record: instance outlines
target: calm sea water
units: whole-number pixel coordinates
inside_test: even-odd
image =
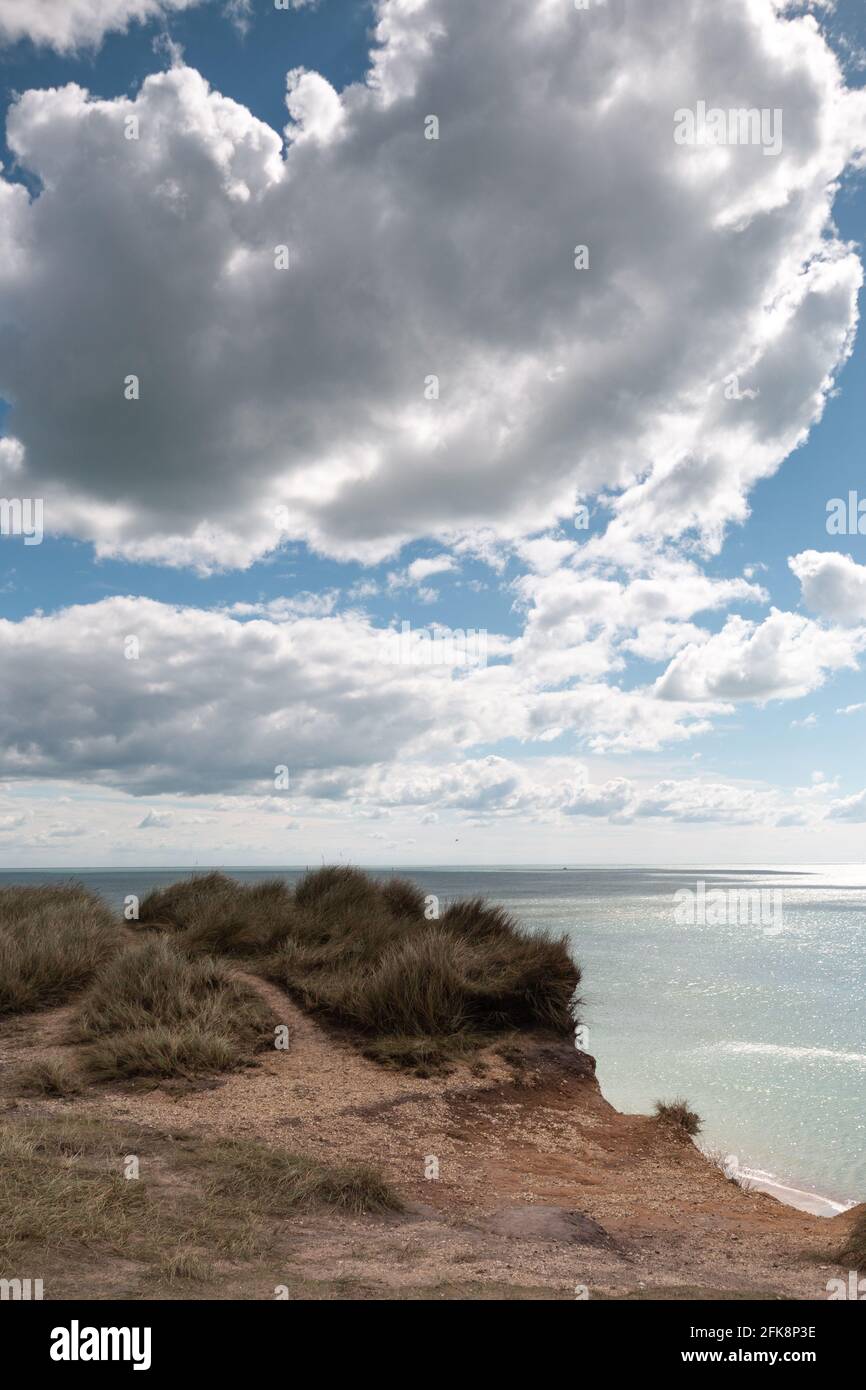
[[[702,1142],[737,1158],[743,1167],[842,1202],[866,1200],[866,864],[773,869],[620,867],[411,869],[399,871],[442,899],[480,894],[506,904],[528,925],[568,933],[584,973],[582,1016],[605,1095],[621,1111],[649,1111],[656,1099],[684,1095],[705,1119]],[[768,920],[677,923],[675,893],[695,888],[700,880],[708,892],[736,887],[781,892],[782,931],[765,930]],[[0,882],[45,882],[77,877],[119,907],[127,893],[139,894],[188,874],[189,869],[1,873]],[[293,882],[301,870],[227,870],[246,882],[280,873]]]

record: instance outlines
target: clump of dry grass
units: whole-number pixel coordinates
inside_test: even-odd
[[[171,1028],[163,1026],[137,1029],[100,1039],[88,1049],[85,1059],[85,1068],[93,1081],[121,1080],[139,1076],[149,1076],[162,1078],[191,1077],[235,1069],[249,1059],[232,1038],[224,1034],[211,1034],[191,1024]]]
[[[83,1088],[80,1074],[67,1062],[60,1059],[45,1059],[35,1061],[21,1069],[17,1074],[15,1079],[18,1090],[34,1094],[56,1097],[70,1097],[80,1094]]]
[[[121,931],[106,907],[82,890],[7,890],[7,936],[21,952],[31,949],[19,924],[37,925],[35,937],[51,966],[53,983],[36,982],[31,992],[45,1003],[91,982],[76,1012],[73,1037],[88,1044],[85,1066],[92,1078],[191,1076],[238,1066],[273,1041],[263,1003],[215,957],[237,957],[286,988],[306,1008],[353,1033],[369,1057],[428,1073],[495,1036],[530,1029],[568,1035],[574,1026],[580,973],[564,940],[525,931],[504,909],[477,899],[450,904],[438,919],[429,920],[424,893],[410,880],[394,878],[380,882],[350,866],[330,866],[305,874],[292,892],[281,878],[244,886],[221,872],[192,877],[147,895],[140,904],[140,944],[111,957]],[[74,932],[60,931],[58,904],[78,914]],[[70,960],[65,945],[83,935],[82,960]],[[20,997],[25,972],[13,974]],[[45,932],[37,929],[45,912]]]
[[[656,1118],[660,1121],[682,1130],[689,1136],[694,1137],[702,1130],[702,1120],[700,1115],[691,1109],[687,1101],[681,1097],[668,1102],[659,1100],[655,1102],[654,1111]]]
[[[56,886],[14,886],[0,889],[0,1015],[40,1009],[61,1003],[90,982],[98,968],[116,951],[120,940],[119,925],[105,902],[78,884]]]
[[[285,1152],[254,1141],[224,1139],[210,1145],[206,1157],[212,1175],[207,1190],[211,1197],[265,1215],[288,1216],[298,1209],[313,1205],[328,1205],[356,1214],[403,1210],[403,1203],[394,1190],[375,1170],[366,1165],[354,1164],[330,1166],[311,1158]]]
[[[189,925],[190,918],[203,903],[212,903],[215,897],[236,886],[228,876],[218,872],[194,875],[163,888],[154,890],[141,899],[139,907],[139,920],[142,925],[155,925],[179,930]]]
[[[171,939],[156,936],[132,947],[107,965],[79,1003],[72,1025],[74,1039],[90,1044],[83,1061],[90,1076],[102,1080],[143,1075],[165,1076],[192,1075],[229,1069],[250,1061],[254,1053],[273,1043],[270,1012],[251,987],[233,977],[226,966],[208,956],[191,959],[179,952]]]

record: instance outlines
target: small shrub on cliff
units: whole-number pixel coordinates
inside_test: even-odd
[[[656,1118],[662,1122],[676,1127],[692,1137],[700,1133],[702,1126],[702,1120],[699,1114],[691,1109],[685,1099],[679,1098],[669,1102],[656,1101],[654,1111]]]

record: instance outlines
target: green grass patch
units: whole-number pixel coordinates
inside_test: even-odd
[[[128,1248],[138,1231],[154,1227],[144,1186],[123,1179],[119,1161],[107,1172],[103,1164],[95,1168],[83,1158],[95,1148],[104,1152],[104,1134],[101,1128],[73,1127],[66,1131],[55,1123],[7,1122],[0,1132],[0,1257],[0,1269],[7,1265],[7,1255],[24,1245],[55,1251],[81,1245],[120,1253]]]

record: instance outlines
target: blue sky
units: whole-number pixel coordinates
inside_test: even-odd
[[[805,42],[800,18],[737,0],[727,14],[730,72],[702,21],[673,57],[670,93],[649,61],[659,33],[612,1],[586,38],[601,84],[619,79],[603,58],[620,46],[632,98],[661,129],[637,155],[659,159],[649,207],[618,158],[629,146],[604,97],[573,120],[598,123],[598,150],[561,148],[586,37],[573,32],[572,72],[533,33],[523,83],[513,38],[462,18],[453,0],[430,0],[418,13],[331,0],[282,12],[262,0],[234,13],[206,0],[65,47],[7,36],[0,53],[4,111],[18,111],[4,156],[5,216],[19,271],[0,287],[0,423],[11,452],[0,495],[45,495],[47,533],[41,545],[0,537],[0,593],[9,715],[1,729],[0,864],[303,862],[340,853],[369,863],[858,858],[865,799],[866,535],[828,536],[827,501],[866,488],[862,451],[866,349],[852,315],[866,208],[862,153],[866,17],[855,2],[819,8]],[[674,96],[748,102],[735,74],[751,72],[755,106],[783,104],[789,135],[780,161],[727,159],[706,189],[713,216],[674,182],[664,121]],[[292,299],[281,319],[255,281],[229,294],[189,270],[188,249],[150,207],[154,187],[225,256],[250,256],[279,224],[334,238],[317,297]],[[175,378],[195,354],[187,420],[180,389],[129,437],[99,423],[113,294],[145,333],[154,371],[171,359]],[[486,671],[398,672],[376,666],[375,643],[401,622],[491,633]],[[560,218],[564,253],[581,218],[594,228],[595,277],[586,322],[563,309],[575,272],[546,269],[539,237]],[[417,403],[406,404],[401,376],[418,344],[462,394],[431,453]],[[745,430],[707,409],[692,364],[717,372],[751,355],[761,386]],[[71,82],[105,103],[106,123],[141,108],[148,173],[119,163],[84,99],[25,98]],[[433,101],[462,141],[430,193],[424,145],[405,147]],[[582,414],[564,401],[542,411],[532,371],[569,382],[581,361],[599,374]],[[296,103],[284,172],[265,165],[258,122],[282,133],[289,71]],[[142,629],[159,636],[106,677],[102,644]],[[291,535],[277,546],[261,528],[291,478]],[[663,268],[672,226],[682,238],[682,315],[676,340],[664,310],[680,293],[678,265]],[[211,378],[202,363],[227,331],[239,370]],[[191,73],[244,112],[216,137],[211,101]],[[795,306],[768,344],[754,325],[787,295]],[[376,21],[381,53],[392,60],[374,93],[366,83]],[[100,282],[87,242],[103,228],[110,258]],[[844,116],[826,64],[835,52],[848,93]],[[512,117],[539,158],[496,134]],[[233,163],[220,191],[200,171],[225,156]],[[286,761],[291,793],[274,796],[272,768]],[[502,208],[515,222],[497,261]],[[573,524],[578,498],[591,512],[588,531]],[[148,95],[144,79],[163,71],[170,83]],[[339,224],[357,226],[358,264]],[[689,586],[715,598],[678,606]],[[233,543],[196,540],[203,523]],[[32,381],[43,361],[57,392]],[[145,668],[151,703],[132,682]],[[477,53],[477,82],[460,57]],[[198,672],[175,688],[178,666]]]

